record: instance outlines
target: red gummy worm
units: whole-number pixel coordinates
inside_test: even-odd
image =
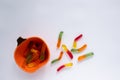
[[[62,65],[56,70],[59,71],[66,66],[64,65]]]
[[[83,35],[81,34],[75,38],[74,41],[78,41]]]
[[[73,55],[72,54],[68,49],[66,53],[69,55],[70,59],[73,59]]]

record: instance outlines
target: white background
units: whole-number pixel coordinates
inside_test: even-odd
[[[120,80],[120,25],[120,0],[0,0],[0,80]],[[17,45],[16,40],[19,36],[26,38],[34,36],[40,37],[45,40],[47,44],[49,47],[51,55],[50,60],[47,64],[47,65],[43,67],[36,72],[32,74],[27,73],[22,71],[16,64],[14,60],[14,51]],[[72,47],[73,39],[77,36],[82,33],[83,34],[83,38],[78,42],[78,48],[86,42],[88,46],[86,50],[81,53],[77,54],[74,55],[74,59],[73,60],[69,60],[69,59],[65,54],[63,57],[61,61],[55,64],[51,65],[50,61],[58,57],[60,50],[62,49],[56,50],[56,46],[58,35],[60,31],[64,31],[62,42],[63,43],[67,45],[69,49]],[[91,58],[82,62],[78,63],[76,58],[82,54],[93,51],[95,55]],[[57,67],[68,62],[72,62],[74,63],[73,67],[65,69],[59,72],[56,72]]]

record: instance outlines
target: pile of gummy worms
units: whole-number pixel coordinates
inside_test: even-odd
[[[63,44],[61,45],[63,33],[63,32],[62,30],[59,34],[57,44],[57,48],[60,48],[60,45],[62,49],[58,57],[58,58],[55,59],[51,61],[51,65],[52,64],[61,60],[63,56],[63,55],[65,52],[72,61],[73,57],[74,52],[75,53],[79,53],[85,50],[87,46],[87,44],[82,45],[82,46],[77,48],[77,43],[83,36],[83,34],[78,35],[74,40],[73,43],[72,48],[70,51],[65,44]],[[89,52],[80,56],[78,56],[78,60],[77,58],[78,62],[79,62],[84,60],[93,56],[95,54],[93,52]],[[67,63],[66,63],[58,67],[57,70],[58,71],[62,70],[63,68],[72,67],[73,65],[73,63],[71,62]]]

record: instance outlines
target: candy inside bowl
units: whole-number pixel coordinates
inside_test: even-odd
[[[15,50],[14,54],[14,58],[16,63],[20,68],[26,72],[30,73],[34,72],[45,65],[49,60],[50,56],[50,53],[48,47],[45,42],[45,41],[38,37],[31,37],[27,39],[24,39],[20,37],[17,39],[18,45]]]

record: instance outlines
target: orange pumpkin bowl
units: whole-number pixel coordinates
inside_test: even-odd
[[[16,63],[20,68],[26,72],[30,73],[34,72],[45,65],[49,60],[50,56],[50,53],[48,48],[45,42],[40,38],[36,37],[32,37],[27,39],[26,39],[19,44],[16,48],[14,54],[14,58]],[[34,57],[33,57],[29,58],[31,57],[27,55],[29,55],[33,56],[36,55],[37,53],[37,58],[36,56]]]

